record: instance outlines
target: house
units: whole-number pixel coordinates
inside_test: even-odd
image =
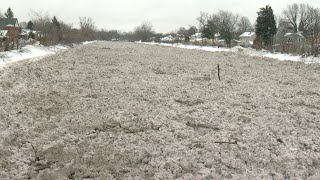
[[[217,33],[214,35],[213,44],[219,47],[226,47],[227,45],[225,40],[223,39],[222,38],[220,34],[221,33]]]
[[[190,42],[202,41],[203,40],[202,37],[202,33],[196,33],[192,35],[191,34]]]
[[[181,34],[176,34],[176,38],[175,38],[177,42],[185,42],[185,39],[186,41],[185,35]]]
[[[300,44],[304,42],[305,41],[305,37],[303,36],[301,32],[297,32],[299,33],[287,33],[284,35],[286,39],[287,44]]]
[[[7,30],[7,32],[6,36],[8,37],[8,44],[14,46],[16,44],[18,44],[19,36],[19,35],[21,31],[21,27],[20,29],[19,24],[17,18],[0,18],[0,30]]]
[[[202,33],[196,33],[192,35],[191,34],[189,41],[190,43],[194,45],[205,46],[211,45],[213,44],[213,40],[211,39],[201,37],[203,36]]]
[[[254,39],[255,41],[256,36],[255,32],[245,32],[239,36],[239,40],[241,41],[240,45],[244,47],[251,47],[253,44]]]
[[[304,53],[305,49],[305,38],[300,31],[296,33],[287,33],[284,35],[285,39],[285,51],[288,53]]]
[[[164,42],[174,42],[175,38],[171,35],[167,35],[169,36],[166,36],[160,39],[162,40],[159,41]]]
[[[36,39],[38,35],[38,31],[36,31],[28,29],[21,29],[21,33],[19,35],[20,37],[27,40],[31,37],[33,36],[33,39]]]

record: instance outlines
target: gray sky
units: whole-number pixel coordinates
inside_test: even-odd
[[[300,3],[307,3],[313,6],[320,7],[320,0],[234,0],[221,0],[217,1],[211,0],[72,0],[2,0],[0,12],[4,12],[10,6],[20,22],[29,20],[29,13],[31,9],[38,11],[43,10],[48,11],[50,15],[54,15],[66,22],[71,23],[76,27],[78,26],[78,20],[79,16],[92,17],[98,27],[110,30],[115,29],[126,31],[130,31],[136,26],[145,21],[151,21],[156,31],[165,33],[177,29],[182,26],[197,25],[196,19],[199,15],[201,11],[212,13],[217,12],[219,9],[232,11],[248,17],[253,23],[256,18],[256,13],[260,7],[267,5],[271,5],[277,16],[287,5],[295,2]]]

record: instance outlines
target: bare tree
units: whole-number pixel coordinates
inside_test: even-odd
[[[150,39],[154,33],[153,28],[153,24],[152,26],[151,22],[146,22],[142,23],[139,27],[138,25],[134,30],[134,33],[136,37],[136,40],[140,40],[144,42],[149,41],[150,41]]]
[[[196,33],[197,33],[198,29],[197,30],[196,26],[190,26],[187,31],[187,36],[190,36]]]
[[[199,24],[199,30],[202,31],[204,30],[202,29],[204,29],[206,25],[208,20],[209,20],[210,15],[206,12],[202,12],[201,10],[200,15],[201,16],[197,18],[197,20]]]
[[[320,10],[317,8],[311,7],[310,5],[306,4],[299,4],[295,3],[293,4],[288,6],[286,10],[283,11],[284,18],[280,25],[281,25],[280,28],[290,30],[294,32],[302,32],[310,46],[310,53],[313,54],[318,54],[318,49],[317,44],[319,44],[320,32]]]
[[[40,43],[46,45],[50,45],[51,43],[50,35],[49,35],[52,29],[52,26],[51,19],[48,12],[44,11],[37,11],[31,10],[29,13],[31,20],[34,24],[34,30],[38,31],[39,33],[38,40],[40,40]]]
[[[41,44],[46,45],[51,45],[59,43],[72,43],[76,42],[77,43],[82,41],[83,39],[80,30],[71,28],[74,25],[65,23],[61,20],[59,20],[54,16],[55,17],[50,17],[48,12],[44,11],[30,11],[29,14],[31,20],[33,24],[33,28],[32,29],[39,32],[38,33],[37,40],[39,40]]]
[[[240,16],[231,12],[227,11],[220,10],[218,13],[209,15],[208,13],[202,12],[201,11],[200,17],[197,18],[200,28],[200,32],[202,32],[202,36],[206,38],[212,39],[215,38],[215,33],[219,33],[221,38],[225,40],[226,43],[230,48],[232,40],[235,36],[237,30],[237,26],[239,22]]]
[[[239,15],[237,14],[233,14],[232,12],[220,10],[217,15],[219,17],[220,21],[219,28],[219,32],[221,36],[226,42],[226,44],[230,47],[231,47],[231,43],[233,38],[234,38],[236,30],[236,27],[239,21]]]
[[[5,18],[4,14],[0,11],[0,18]]]
[[[205,25],[202,29],[202,36],[206,38],[213,39],[215,38],[215,34],[219,32],[220,30],[221,20],[220,16],[216,14],[213,14],[209,16]]]
[[[311,53],[315,55],[319,54],[319,49],[320,47],[318,45],[320,42],[320,9],[316,8],[311,8],[309,11],[309,15],[308,13],[309,18],[308,18],[304,27],[304,33],[311,46]]]
[[[85,40],[93,40],[94,38],[94,32],[96,31],[96,27],[94,22],[92,18],[88,17],[79,17],[80,23],[80,29],[82,36],[84,39]]]
[[[310,5],[306,4],[299,4],[295,3],[291,5],[288,5],[287,9],[284,10],[283,13],[284,16],[290,26],[289,25],[288,29],[294,32],[303,31],[308,25],[308,21],[310,17],[310,12],[312,11],[312,7]]]
[[[186,36],[187,32],[187,29],[184,27],[180,27],[177,32],[179,34]]]
[[[237,27],[238,25],[238,33],[241,34],[245,32],[253,31],[254,29],[248,17],[242,16],[244,17],[241,17],[239,21]]]

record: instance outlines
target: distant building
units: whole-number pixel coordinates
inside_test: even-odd
[[[32,30],[28,29],[21,29],[21,33],[19,34],[21,38],[22,37],[24,39],[28,39],[32,36],[29,35],[33,34],[34,38],[33,36],[33,39],[36,39],[38,35],[39,32],[37,31]]]
[[[227,45],[225,40],[223,39],[222,38],[220,34],[221,33],[216,33],[213,40],[214,45],[215,45],[219,47],[226,47]]]
[[[196,33],[192,35],[191,34],[190,41],[191,42],[202,41],[203,40],[202,35],[202,33]]]
[[[297,32],[299,33],[287,33],[284,35],[285,39],[285,43],[286,49],[285,47],[286,52],[291,53],[304,53],[305,49],[305,37],[303,36],[301,32]]]
[[[12,47],[16,44],[18,44],[19,36],[20,32],[21,34],[21,29],[19,25],[18,20],[17,18],[0,18],[0,30],[5,30],[7,31],[6,36],[8,38],[5,46],[12,45]]]
[[[288,44],[300,44],[304,42],[305,41],[305,37],[303,36],[301,32],[297,32],[299,33],[287,33],[284,35],[286,38],[287,45]]]
[[[164,42],[174,42],[175,40],[175,38],[171,35],[167,35],[169,36],[166,36],[160,39],[162,40],[159,41]]]
[[[197,45],[204,46],[213,45],[213,41],[212,39],[204,38],[202,37],[202,33],[196,33],[190,36],[190,43],[194,44],[192,45]]]
[[[254,39],[255,41],[256,36],[255,32],[245,32],[239,36],[239,40],[241,41],[240,45],[244,47],[251,47],[253,44]]]
[[[179,42],[185,42],[186,38],[185,39],[185,35],[181,34],[177,34],[175,37],[176,41]]]

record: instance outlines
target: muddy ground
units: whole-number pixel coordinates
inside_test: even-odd
[[[37,61],[27,61],[16,63],[0,70],[0,179],[47,179],[185,179],[316,179],[320,177],[320,65],[278,61],[266,58],[248,57],[237,53],[225,52],[218,53],[130,43],[97,42],[92,44],[80,46]],[[217,78],[217,63],[221,69],[221,82]]]

